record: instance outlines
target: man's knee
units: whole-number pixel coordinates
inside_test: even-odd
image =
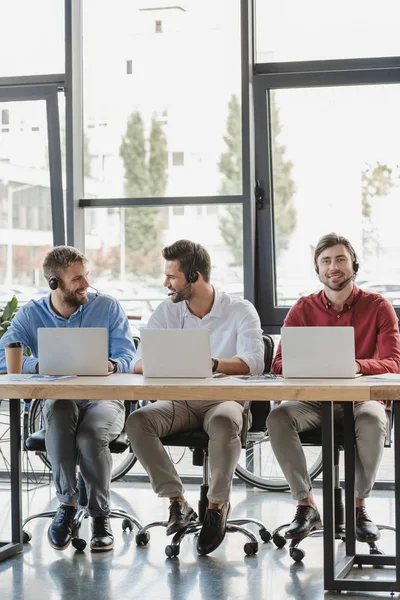
[[[230,438],[239,435],[241,431],[243,421],[242,416],[238,417],[237,418],[228,414],[218,413],[213,415],[212,415],[209,421],[207,429],[210,438],[214,437],[220,438],[222,434]]]
[[[66,420],[71,418],[75,421],[79,420],[78,419],[78,411],[74,401],[72,400],[55,400],[51,399],[45,401],[44,411],[44,415],[47,423],[55,422],[59,421],[65,424]]]
[[[370,409],[366,408],[355,415],[355,429],[356,437],[358,438],[362,437],[370,440],[375,439],[381,439],[385,437],[386,433],[386,415],[382,406],[382,410],[376,410],[375,407]]]
[[[288,409],[284,403],[271,410],[267,418],[267,428],[268,432],[274,432],[286,430],[290,427],[290,423],[292,422],[292,418],[290,413]]]
[[[131,413],[128,418],[126,424],[126,430],[128,437],[132,440],[136,438],[145,432],[154,431],[154,430],[151,426],[151,422],[150,415],[148,415],[148,411],[142,409],[138,409]]]

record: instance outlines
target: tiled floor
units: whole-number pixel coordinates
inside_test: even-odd
[[[278,551],[272,543],[261,544],[257,555],[247,558],[243,551],[244,537],[237,533],[228,534],[223,544],[211,556],[201,557],[197,555],[193,538],[189,537],[183,541],[179,558],[167,559],[164,551],[167,541],[164,528],[152,529],[150,544],[146,547],[135,547],[135,533],[122,533],[120,521],[112,520],[116,542],[114,551],[95,555],[88,550],[78,554],[71,546],[62,553],[49,548],[46,535],[49,519],[40,519],[29,525],[33,537],[23,553],[0,564],[0,600],[145,600],[276,599],[316,600],[336,598],[337,594],[325,593],[323,589],[322,539],[305,540],[303,546],[307,554],[302,563],[293,563],[286,547]],[[232,496],[233,517],[252,516],[263,521],[269,529],[291,519],[294,505],[288,494],[262,492],[235,485]],[[113,485],[112,503],[114,507],[120,507],[134,514],[143,522],[166,518],[168,502],[153,495],[148,484],[117,483]],[[394,523],[393,492],[375,492],[368,505],[371,516],[378,522]],[[24,514],[56,507],[53,487],[45,486],[24,494]],[[10,495],[5,483],[0,485],[0,540],[9,537]],[[392,570],[387,568],[376,571],[365,568],[356,572],[358,577],[392,577]],[[394,533],[383,533],[380,546],[388,554],[394,553]],[[198,487],[190,484],[187,488],[187,499],[196,507]],[[362,594],[357,595],[345,594],[348,599],[357,597],[376,598],[389,595]],[[87,539],[89,522],[85,521],[82,532]],[[320,492],[316,491],[317,498],[321,506]],[[344,551],[341,543],[339,552]]]

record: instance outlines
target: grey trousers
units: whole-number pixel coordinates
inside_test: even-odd
[[[311,482],[307,469],[305,456],[298,433],[318,427],[321,423],[321,402],[284,402],[270,412],[267,421],[268,432],[272,448],[280,466],[290,486],[293,498],[300,501],[310,495],[312,488]],[[384,405],[376,401],[354,403],[355,436],[356,440],[355,475],[355,498],[367,498],[373,487],[378,469],[382,456],[386,431],[386,418]],[[343,408],[341,404],[334,404],[334,417],[336,421],[343,417]]]
[[[133,450],[148,474],[154,491],[161,497],[178,497],[184,495],[184,488],[176,470],[160,440],[164,436],[186,430],[197,430],[203,428],[209,436],[209,459],[211,480],[208,495],[209,502],[218,504],[228,502],[230,494],[233,474],[240,456],[241,448],[240,436],[243,423],[243,405],[233,401],[222,402],[208,401],[187,402],[183,401],[158,401],[131,413],[125,425]]]
[[[50,399],[45,402],[44,411],[46,434],[46,450],[52,465],[53,477],[58,498],[60,502],[74,503],[78,500],[76,469],[78,463],[87,489],[89,514],[93,517],[109,515],[110,509],[110,488],[112,461],[109,444],[123,429],[125,417],[124,403],[119,401],[54,400]]]

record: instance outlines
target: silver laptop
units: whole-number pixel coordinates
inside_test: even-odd
[[[281,331],[282,357],[282,369],[284,378],[356,378],[354,327],[283,327]]]
[[[140,331],[141,339],[141,350],[144,377],[173,378],[201,378],[212,377],[212,366],[209,331],[204,329],[144,329]]]
[[[108,330],[104,328],[91,328],[38,328],[38,347],[39,373],[45,375],[108,375]]]

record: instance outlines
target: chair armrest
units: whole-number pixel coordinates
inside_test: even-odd
[[[251,401],[245,401],[244,405],[243,416],[243,422],[241,436],[241,445],[242,449],[245,449],[247,445],[247,440],[248,432],[250,421],[250,411]]]

